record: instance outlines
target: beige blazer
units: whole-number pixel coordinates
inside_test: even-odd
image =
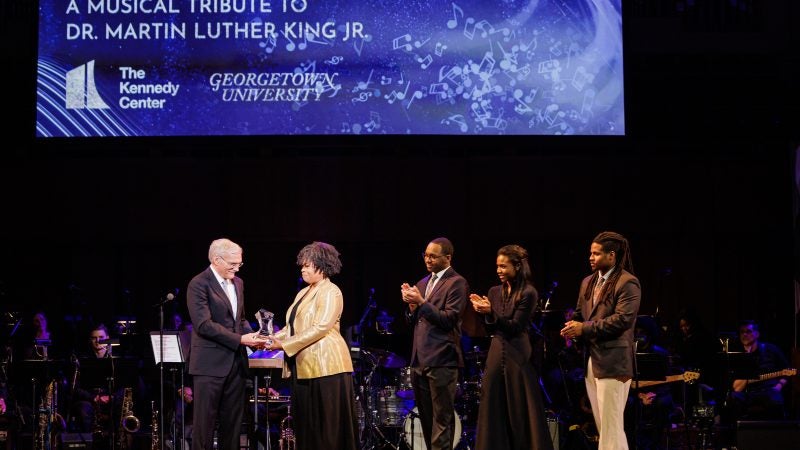
[[[296,359],[297,379],[316,378],[353,371],[349,348],[340,333],[340,321],[343,308],[343,297],[339,288],[326,277],[312,289],[309,285],[300,291],[286,313],[286,327],[276,333],[276,338],[282,342],[285,355]],[[289,325],[289,315],[297,302],[300,302],[295,318],[293,331]],[[292,375],[285,358],[282,377],[287,378]]]

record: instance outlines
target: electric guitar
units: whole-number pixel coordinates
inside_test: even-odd
[[[771,379],[782,377],[791,377],[797,375],[797,369],[792,368],[785,369],[760,375],[758,379],[738,380],[734,380],[734,391],[739,392],[743,391],[748,384],[755,383],[765,381]]]
[[[638,387],[639,389],[653,386],[663,384],[675,382],[682,381],[690,385],[700,377],[700,373],[696,371],[686,371],[682,374],[671,375],[667,376],[665,380],[649,381],[638,381]],[[630,387],[634,388],[637,387],[633,385]]]

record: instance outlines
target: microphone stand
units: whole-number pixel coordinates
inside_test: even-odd
[[[155,305],[159,308],[159,357],[157,362],[159,365],[160,402],[159,431],[160,435],[159,438],[160,450],[164,450],[164,414],[164,407],[165,403],[164,398],[164,318],[164,305],[169,302],[175,299],[175,295],[171,291]],[[173,450],[175,447],[175,433],[173,429],[172,444]],[[173,387],[174,385],[174,371],[173,373]]]
[[[160,398],[159,434],[160,432],[159,440],[160,450],[164,450],[164,404],[165,406],[164,397],[164,345],[163,341],[164,323],[164,305],[168,300],[159,302],[159,343],[160,347],[159,360],[159,366]]]
[[[374,288],[370,288],[370,293],[368,299],[368,303],[367,307],[364,311],[358,323],[357,327],[358,327],[356,335],[357,335],[359,344],[363,349],[363,341],[362,343],[363,336],[363,332],[364,326],[371,310],[375,308],[376,305],[373,299],[374,292]]]

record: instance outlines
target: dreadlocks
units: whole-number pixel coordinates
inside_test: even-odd
[[[603,298],[609,289],[613,289],[622,273],[622,269],[634,275],[632,261],[629,244],[626,238],[618,233],[609,231],[605,231],[598,234],[591,242],[600,245],[603,252],[607,253],[614,252],[616,256],[616,269],[610,276],[603,285],[598,298]],[[584,299],[591,304],[592,289],[586,289],[584,295]],[[599,271],[597,271],[589,282],[589,286],[594,286],[599,276]]]

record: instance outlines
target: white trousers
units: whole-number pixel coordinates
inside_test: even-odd
[[[624,426],[624,412],[631,384],[631,379],[624,383],[613,378],[595,378],[592,368],[592,363],[590,358],[585,379],[586,387],[596,425],[600,435],[598,450],[628,450],[628,446]]]

